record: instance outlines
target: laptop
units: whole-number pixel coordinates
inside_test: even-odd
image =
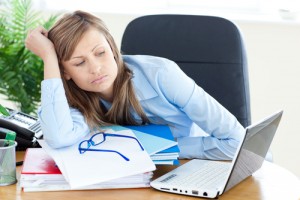
[[[280,111],[275,113],[255,124],[248,126],[242,140],[232,161],[230,162],[194,159],[184,164],[151,182],[150,185],[154,188],[161,191],[193,196],[211,198],[216,198],[250,176],[262,166],[280,121],[283,111]]]

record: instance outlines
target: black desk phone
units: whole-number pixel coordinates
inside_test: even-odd
[[[4,115],[0,115],[0,127],[5,129],[0,129],[0,138],[5,138],[4,134],[5,134],[3,130],[8,129],[12,131],[16,132],[16,141],[18,142],[17,149],[18,150],[22,150],[27,148],[28,147],[33,147],[38,146],[37,139],[43,138],[42,137],[42,133],[40,123],[38,119],[25,113],[21,112],[8,108],[7,109],[9,115],[5,116]]]

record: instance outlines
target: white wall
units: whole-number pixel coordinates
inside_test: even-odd
[[[267,23],[241,22],[237,22],[244,35],[248,56],[250,82],[252,121],[260,119],[278,109],[284,109],[284,114],[276,136],[271,147],[274,158],[274,162],[288,169],[300,178],[300,144],[300,88],[300,63],[299,59],[300,39],[300,24],[276,23]]]
[[[284,109],[284,114],[281,123],[271,147],[275,163],[286,168],[295,174],[300,178],[300,145],[298,144],[300,141],[300,93],[300,63],[299,59],[300,37],[300,24],[277,23],[271,22],[235,21],[238,25],[243,33],[248,56],[250,82],[252,122],[254,122],[280,109]],[[131,15],[98,14],[105,21],[117,43],[120,44],[121,38],[125,28],[128,23],[137,16]]]

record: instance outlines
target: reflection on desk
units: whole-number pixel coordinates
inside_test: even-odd
[[[222,200],[267,200],[281,199],[296,200],[300,200],[300,180],[294,175],[287,170],[275,164],[265,161],[261,169],[248,178],[218,198]],[[127,189],[97,190],[83,191],[44,192],[40,192],[26,193],[22,192],[18,184],[0,187],[0,199],[7,200],[65,200],[69,199],[76,200],[97,200],[101,199],[110,200],[114,199],[139,200],[147,199],[148,200],[174,200],[197,199],[202,199],[193,197],[161,192],[151,188]],[[156,171],[154,173],[155,178],[175,168],[177,166],[158,166]],[[17,152],[17,160],[23,160],[24,152]],[[17,167],[18,178],[21,167]],[[182,159],[181,163],[187,162]]]

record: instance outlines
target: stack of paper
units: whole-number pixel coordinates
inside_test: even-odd
[[[44,191],[67,190],[99,189],[114,188],[126,188],[149,187],[152,176],[152,171],[156,169],[154,164],[176,164],[179,150],[170,130],[168,126],[148,125],[146,126],[132,126],[128,127],[118,126],[101,127],[107,133],[113,133],[137,138],[142,145],[145,151],[140,148],[136,141],[125,137],[107,137],[106,141],[98,146],[92,146],[89,148],[112,150],[120,152],[131,160],[127,161],[117,154],[111,152],[87,151],[83,154],[79,154],[78,146],[81,141],[76,144],[66,148],[56,149],[50,148],[44,140],[38,140],[43,149],[27,149],[23,167],[21,172],[20,185],[24,191]],[[88,139],[92,136],[87,136],[84,140]]]
[[[20,185],[25,192],[42,191],[72,190],[69,183],[66,180],[57,166],[54,160],[41,148],[28,148],[26,152],[25,157],[24,163],[21,172],[20,181]],[[76,188],[76,190],[95,189],[120,188],[127,188],[148,187],[153,174],[152,172],[143,173],[134,175],[95,184]]]
[[[128,182],[124,184],[124,178],[140,174],[144,179],[144,174],[155,170],[155,166],[147,152],[141,149],[136,140],[132,139],[128,139],[128,137],[136,137],[132,131],[128,130],[118,131],[118,135],[123,135],[123,137],[108,137],[101,145],[89,147],[95,151],[87,151],[81,155],[78,148],[81,141],[71,146],[58,149],[51,148],[45,141],[41,140],[38,141],[39,143],[49,156],[53,158],[54,161],[63,175],[65,181],[69,184],[68,187],[73,190],[86,188],[97,187],[100,182],[106,184],[105,188],[137,187],[137,184]],[[145,186],[149,184],[149,178],[145,178],[143,184],[140,186]],[[118,152],[129,158],[129,161],[126,160],[117,153]],[[82,140],[90,140],[91,134],[85,138]],[[100,150],[112,150],[113,152],[104,152]],[[113,185],[117,183],[121,183],[118,187]],[[123,182],[118,181],[122,178]],[[129,181],[126,178],[125,181]]]
[[[124,127],[120,126],[115,126],[109,127],[116,131],[121,130],[131,129],[134,133],[143,146],[144,146],[150,157],[156,165],[175,165],[179,164],[178,158],[179,154],[179,149],[177,144],[174,140],[172,133],[169,127],[165,125],[159,125],[149,124],[151,125],[139,126],[128,126]]]

